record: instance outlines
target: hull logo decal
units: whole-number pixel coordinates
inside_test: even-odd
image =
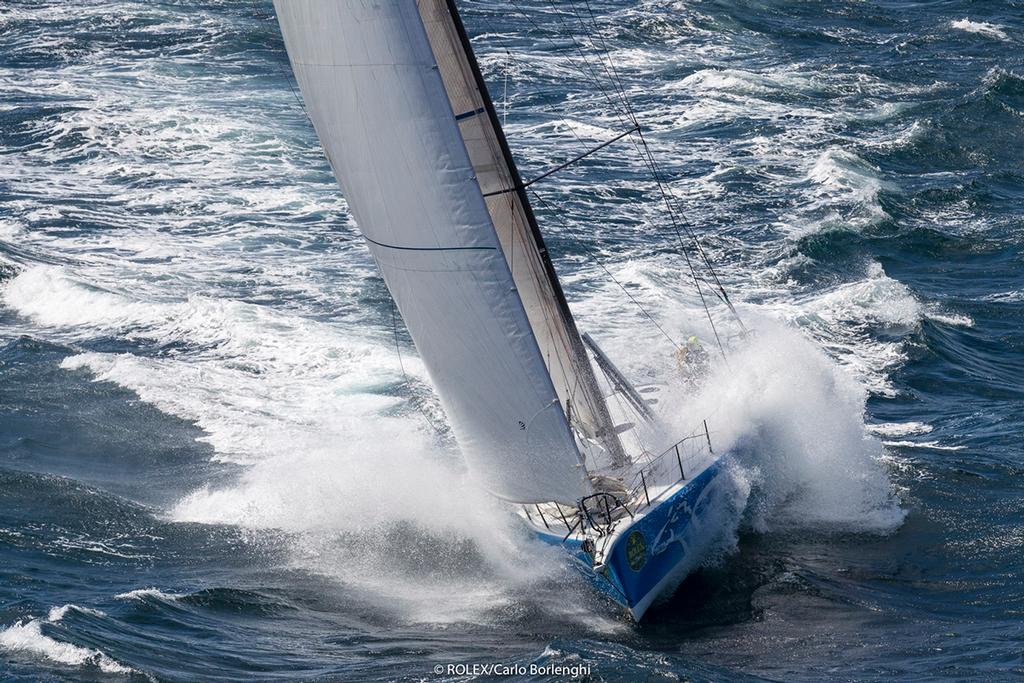
[[[646,541],[643,535],[640,531],[636,530],[631,533],[627,539],[626,548],[626,557],[629,567],[634,571],[640,571],[646,563],[647,559],[647,552]]]

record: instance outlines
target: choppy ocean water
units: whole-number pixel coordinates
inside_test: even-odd
[[[739,515],[706,565],[638,628],[580,586],[559,556],[524,542],[515,524],[464,481],[425,376],[400,330],[404,370],[395,349],[391,302],[360,241],[298,101],[269,2],[0,1],[0,606],[0,680],[466,680],[431,671],[446,664],[586,665],[590,680],[1002,680],[1024,675],[1021,572],[1024,403],[1024,5],[1019,2],[591,2],[602,45],[607,47],[676,193],[757,338],[679,411],[708,417],[717,441],[742,451],[733,469]],[[632,375],[657,378],[671,372],[671,350],[604,271],[614,274],[672,335],[709,334],[653,187],[629,146],[616,146],[540,185],[538,211],[577,318]],[[584,2],[462,2],[464,16],[527,178],[622,130],[570,39]]]

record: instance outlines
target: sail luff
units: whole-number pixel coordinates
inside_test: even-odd
[[[288,53],[310,116],[359,227],[397,305],[442,402],[471,470],[496,495],[515,502],[574,502],[591,490],[586,472],[505,257],[449,101],[416,4],[411,0],[274,0]]]
[[[420,9],[450,98],[460,119],[460,131],[465,139],[494,223],[536,337],[541,346],[552,380],[567,413],[586,436],[601,441],[613,464],[622,464],[626,458],[544,240],[513,156],[454,0],[419,0]],[[477,135],[483,144],[475,145]],[[443,26],[435,31],[435,23]]]

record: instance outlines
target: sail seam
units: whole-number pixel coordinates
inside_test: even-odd
[[[496,247],[490,246],[467,246],[445,247],[421,247],[397,245],[386,244],[372,239],[364,235],[365,240],[377,246],[396,250],[417,251],[455,251],[478,250],[496,250]]]

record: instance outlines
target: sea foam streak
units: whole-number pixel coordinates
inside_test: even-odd
[[[1009,40],[1009,36],[1005,32],[1002,26],[986,22],[977,22],[966,18],[951,21],[949,26],[955,29],[966,32],[981,35],[985,37],[1003,41]]]
[[[115,595],[114,598],[120,600],[136,600],[140,601],[148,599],[152,599],[164,602],[172,602],[184,597],[184,594],[171,593],[167,593],[155,588],[147,588],[143,589],[138,589]]]

